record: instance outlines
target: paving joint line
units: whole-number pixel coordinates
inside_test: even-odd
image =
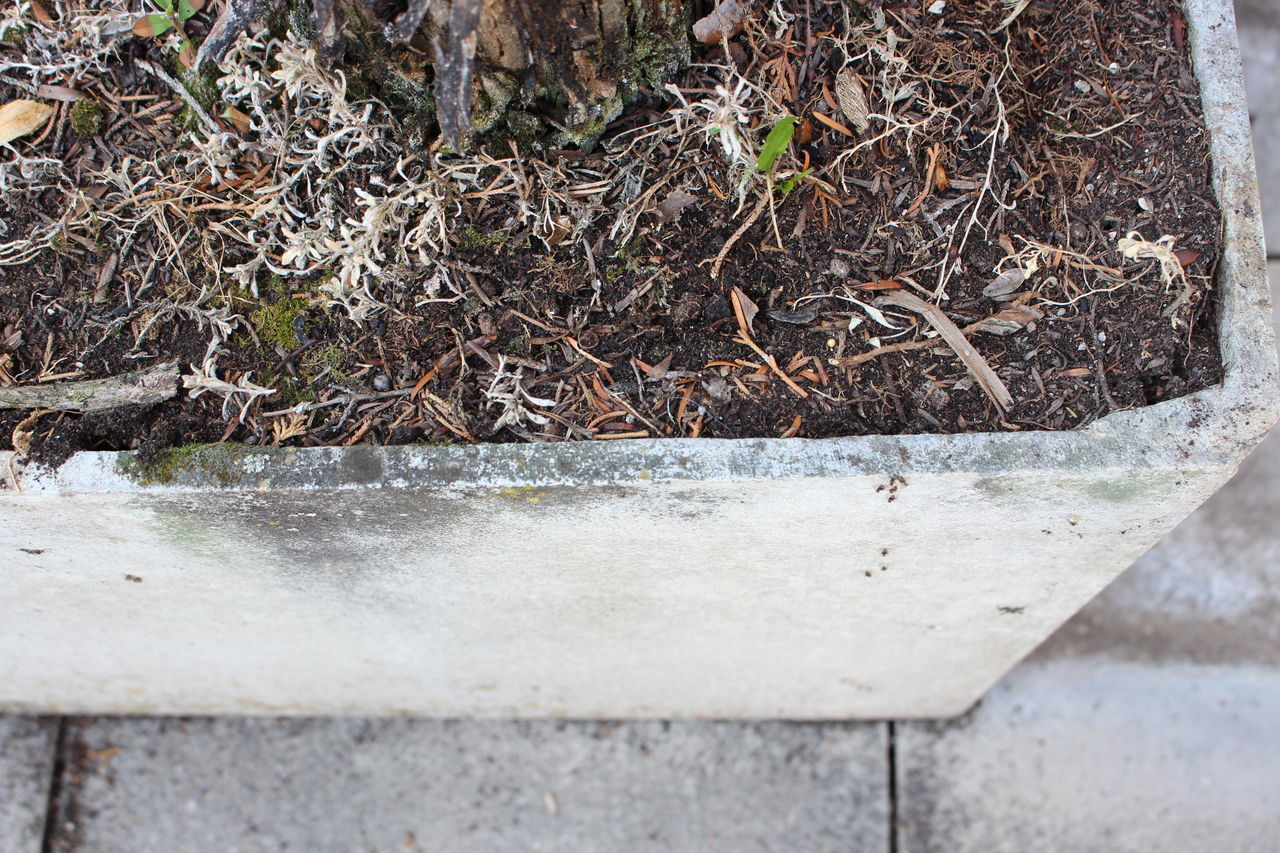
[[[897,771],[896,736],[896,723],[892,721],[887,721],[887,740],[888,796],[889,804],[888,849],[889,853],[898,853],[898,794]]]
[[[53,763],[46,806],[46,811],[41,843],[41,853],[56,853],[59,820],[62,813],[63,778],[66,770],[65,752],[69,726],[68,717],[59,715],[57,732],[55,743]]]

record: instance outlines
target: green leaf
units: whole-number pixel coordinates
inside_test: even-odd
[[[173,0],[153,0],[153,1],[157,7],[166,12],[173,12]]]
[[[178,0],[177,7],[177,12],[180,20],[185,21],[192,17],[198,12],[198,8],[188,0]]]
[[[777,122],[768,135],[764,145],[757,159],[757,168],[762,171],[770,171],[777,159],[786,148],[791,139],[797,119],[792,116],[786,116]]]
[[[147,14],[136,20],[132,27],[132,32],[141,37],[153,37],[161,35],[174,25],[165,15],[157,14]]]
[[[790,193],[802,179],[812,174],[813,169],[807,169],[801,173],[791,176],[778,184],[778,190],[784,196]]]

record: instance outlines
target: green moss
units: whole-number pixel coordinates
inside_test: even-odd
[[[88,98],[84,98],[75,102],[70,111],[70,122],[74,131],[85,136],[97,136],[101,131],[102,127],[103,111],[100,105]]]
[[[286,349],[294,349],[299,343],[294,324],[297,317],[304,314],[308,307],[308,301],[287,296],[281,296],[274,302],[264,304],[250,314],[250,321],[264,345],[277,345]]]
[[[263,457],[271,455],[269,451],[235,444],[219,443],[166,449],[144,458],[135,453],[121,454],[117,463],[117,472],[140,485],[173,485],[179,483],[212,481],[224,486],[234,485],[242,479],[246,460],[256,456]]]
[[[6,43],[20,48],[24,46],[25,42],[25,28],[21,26],[14,26],[4,32],[3,41]]]
[[[502,244],[509,240],[509,235],[501,232],[484,233],[473,227],[468,227],[461,230],[456,237],[456,246],[459,251],[466,252],[474,252]]]
[[[314,390],[309,387],[303,386],[292,386],[281,391],[281,399],[287,406],[291,408],[302,403],[311,403],[317,400]]]
[[[327,369],[335,381],[344,382],[350,377],[346,370],[352,360],[350,354],[338,344],[330,343],[308,352],[304,357],[301,364],[304,375],[311,379],[318,376]]]

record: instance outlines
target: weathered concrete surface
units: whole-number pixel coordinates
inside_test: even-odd
[[[97,756],[72,772],[65,789],[75,829],[62,832],[54,849],[128,853],[237,850],[378,851],[632,851],[888,851],[887,735],[882,724],[574,723],[305,720],[100,720],[72,730],[71,739]]]
[[[1280,4],[1273,0],[1236,0],[1241,51],[1243,57],[1248,99],[1268,243],[1268,251],[1274,257],[1280,257],[1280,99],[1275,96],[1280,90]]]
[[[151,713],[388,713],[564,716],[873,717],[946,715],[958,713],[1217,485],[1218,470],[1109,470],[1075,475],[1053,470],[907,477],[907,486],[878,477],[575,489],[495,490],[451,496],[425,491],[260,494],[226,493],[34,498],[11,505],[0,543],[12,566],[0,610],[3,638],[26,653],[0,655],[0,706]],[[59,629],[59,616],[72,613],[74,631]],[[1018,546],[992,550],[992,536]],[[73,512],[74,527],[56,516]]]
[[[1190,0],[1187,18],[1212,136],[1214,181],[1228,219],[1220,282],[1224,384],[1189,397],[1112,416],[1073,433],[848,438],[817,441],[653,441],[460,448],[351,448],[180,454],[167,464],[143,466],[126,454],[84,453],[55,472],[26,471],[0,498],[0,553],[9,595],[0,598],[0,708],[155,713],[406,713],[428,715],[861,718],[945,716],[960,713],[1002,674],[1220,485],[1276,418],[1278,385],[1257,199],[1230,4],[1224,0]]]
[[[54,762],[54,754],[58,723],[56,719],[0,714],[0,851],[7,853],[40,853]]]

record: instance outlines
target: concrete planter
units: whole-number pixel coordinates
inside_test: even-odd
[[[147,466],[127,454],[82,452],[56,471],[28,471],[17,490],[0,491],[0,709],[68,712],[372,714],[861,718],[946,716],[964,712],[992,683],[1227,480],[1277,417],[1277,371],[1255,179],[1230,0],[1187,0],[1187,17],[1212,137],[1215,182],[1228,225],[1220,282],[1224,384],[1189,397],[1107,417],[1076,432],[790,440],[677,440],[587,444],[270,450],[217,447],[178,452]]]

